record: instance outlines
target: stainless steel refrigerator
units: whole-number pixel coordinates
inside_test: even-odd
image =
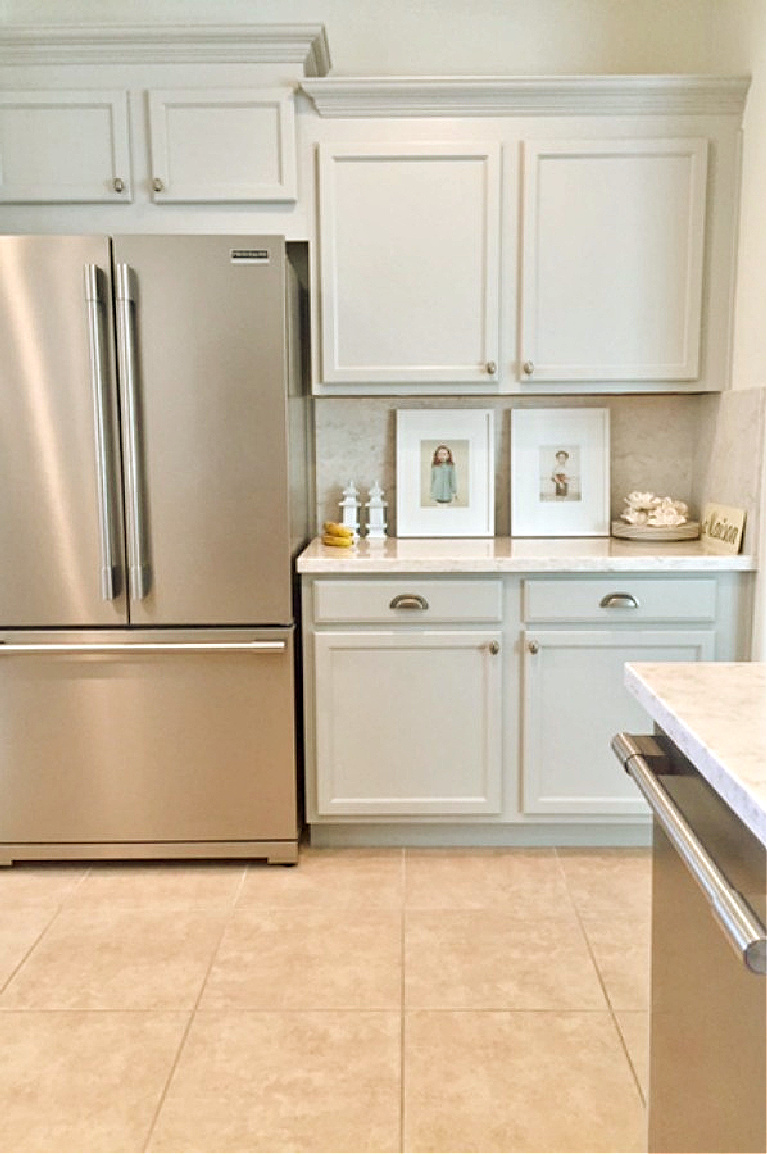
[[[33,237],[0,237],[0,862],[23,858],[246,856],[294,862],[297,842],[293,558],[307,537],[306,399],[302,389],[298,284],[282,238],[241,236]]]

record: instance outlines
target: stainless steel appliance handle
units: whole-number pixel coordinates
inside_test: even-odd
[[[187,652],[193,653],[216,652],[283,652],[286,648],[286,642],[278,640],[270,641],[236,642],[219,642],[119,643],[92,643],[10,644],[0,642],[0,656],[6,655],[89,654],[109,653],[127,655],[133,652],[148,653]]]
[[[102,600],[113,600],[116,594],[115,565],[113,543],[115,538],[112,505],[111,427],[107,405],[107,393],[104,370],[104,340],[102,311],[104,306],[103,271],[95,264],[84,264],[84,288],[87,311],[91,376],[94,411],[95,452],[96,456],[99,512],[100,556],[101,565],[100,576]]]
[[[126,483],[130,596],[134,600],[143,600],[149,592],[149,566],[144,554],[143,495],[141,489],[141,443],[137,403],[137,390],[135,366],[135,339],[134,312],[135,308],[134,273],[130,266],[119,262],[115,267],[115,290],[120,376],[125,402],[127,452],[126,457]]]
[[[712,859],[646,761],[635,739],[627,733],[619,733],[611,740],[612,749],[647,801],[661,826],[709,903],[715,918],[733,948],[748,969],[757,974],[767,975],[767,931],[757,916],[739,892],[735,890]],[[645,738],[642,743],[645,750],[650,739]],[[659,755],[664,752],[657,746]]]

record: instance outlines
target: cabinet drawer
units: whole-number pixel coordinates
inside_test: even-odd
[[[440,580],[405,577],[391,580],[342,580],[316,581],[314,585],[314,614],[316,623],[345,622],[363,624],[420,624],[424,622],[461,622],[500,621],[502,614],[502,583],[498,580]]]
[[[524,581],[523,609],[525,622],[603,622],[627,624],[648,621],[713,621],[716,614],[716,580],[711,578],[652,579],[617,574],[606,578],[571,580],[544,579]]]

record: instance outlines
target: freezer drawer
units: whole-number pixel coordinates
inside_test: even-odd
[[[297,824],[292,630],[205,630],[38,632],[0,632],[0,843],[210,842],[297,839]]]

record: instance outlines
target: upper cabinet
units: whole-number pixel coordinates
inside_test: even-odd
[[[693,381],[698,377],[705,226],[707,139],[642,139],[633,140],[529,141],[523,145],[520,361],[523,375],[532,382],[571,381]]]
[[[738,223],[741,121],[748,80],[713,77],[601,77],[492,79],[324,78],[301,82],[320,116],[306,123],[305,151],[313,145],[317,167],[317,199],[313,256],[313,385],[316,395],[370,394],[539,395],[719,391],[729,387]]]
[[[295,201],[297,197],[295,127],[292,91],[284,89],[204,89],[153,90],[148,93],[153,201],[158,202],[224,202]]]
[[[420,143],[382,144],[327,145],[319,148],[319,216],[321,347],[322,382],[337,384],[412,384],[453,382],[469,387],[497,381],[500,259],[500,146],[486,143],[442,144]]]
[[[86,203],[130,201],[132,188],[129,140],[128,95],[126,91],[90,89],[45,91],[23,90],[0,92],[0,203]]]

